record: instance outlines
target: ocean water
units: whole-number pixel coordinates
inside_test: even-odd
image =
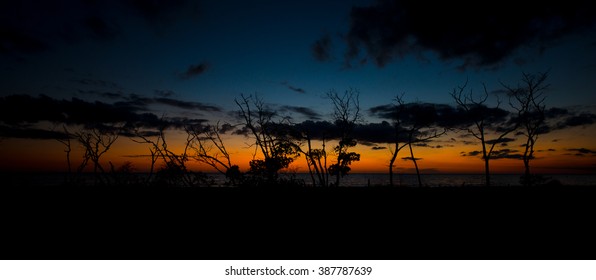
[[[6,186],[32,185],[41,186],[54,186],[62,184],[65,178],[65,174],[57,173],[0,173],[0,179]],[[424,186],[480,186],[485,184],[484,174],[422,174],[421,179]],[[387,174],[381,173],[354,173],[343,177],[340,182],[340,186],[359,187],[389,185],[389,179]],[[564,185],[587,186],[596,186],[596,174],[581,175],[573,174],[554,174],[550,175],[542,175],[549,180],[557,180]],[[520,174],[493,174],[491,177],[491,184],[505,186],[520,186],[519,180]],[[418,182],[415,174],[394,174],[394,184],[397,186],[418,187]],[[292,177],[304,181],[306,185],[312,185],[312,180],[309,174],[305,173],[297,173],[295,174],[280,174],[280,176],[288,178]],[[223,186],[226,181],[224,175],[215,174],[207,174],[213,182],[215,186]],[[93,182],[94,178],[92,174],[83,174],[82,178],[88,182]],[[135,175],[141,178],[148,175],[140,173]],[[334,178],[329,178],[332,183]]]
[[[432,187],[437,186],[485,185],[485,178],[484,174],[421,174],[421,180],[423,185]],[[340,185],[353,187],[364,186],[389,185],[389,179],[388,174],[376,173],[358,173],[354,174],[349,174],[341,179]],[[557,180],[564,185],[589,186],[596,186],[596,175],[558,174],[553,175],[543,175],[547,180]],[[512,186],[520,186],[520,174],[493,174],[491,177],[491,185]],[[394,184],[397,186],[403,186],[418,187],[418,182],[416,174],[394,174]],[[306,183],[312,185],[312,180],[308,174],[296,174],[297,178],[304,179]]]

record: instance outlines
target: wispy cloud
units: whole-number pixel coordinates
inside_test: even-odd
[[[180,74],[180,78],[185,79],[189,79],[200,75],[204,73],[210,68],[209,64],[205,62],[200,62],[202,63],[191,65],[189,66],[186,71]]]
[[[326,34],[320,38],[313,43],[311,47],[311,50],[313,55],[316,60],[323,62],[331,60],[331,38],[329,34]]]
[[[167,105],[184,109],[192,110],[194,109],[204,111],[213,112],[217,112],[221,111],[221,108],[217,106],[204,104],[205,103],[198,102],[184,101],[176,99],[169,98],[163,97],[158,98],[153,98],[154,102]]]
[[[289,89],[293,91],[298,93],[305,94],[306,92],[307,91],[302,88],[297,87],[290,85],[287,81],[283,81],[285,82],[280,83],[285,86]]]
[[[596,151],[594,150],[589,149],[585,148],[571,148],[565,150],[572,152],[576,152],[572,155],[583,157],[581,156],[592,155],[596,155]],[[568,155],[570,155],[569,153]]]
[[[321,117],[321,115],[312,109],[307,107],[295,106],[290,106],[284,105],[286,106],[282,106],[279,108],[283,111],[288,111],[300,114],[309,119],[314,120],[319,120]]]

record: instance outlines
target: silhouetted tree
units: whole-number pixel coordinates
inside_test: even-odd
[[[185,129],[187,133],[191,135],[193,140],[190,147],[194,152],[193,158],[210,166],[230,180],[231,185],[236,185],[239,181],[242,175],[237,165],[233,165],[231,159],[230,155],[227,150],[221,135],[221,128],[218,121],[217,125],[201,126],[187,126]]]
[[[72,151],[72,147],[71,140],[73,136],[68,130],[66,124],[61,127],[63,128],[63,132],[65,137],[57,138],[56,140],[65,146],[65,150],[64,150],[66,158],[67,168],[67,173],[65,177],[65,182],[66,184],[70,184],[72,179],[72,167],[71,160],[70,156]]]
[[[192,172],[186,167],[186,163],[189,159],[189,149],[194,140],[195,136],[188,133],[181,153],[177,153],[171,150],[167,144],[165,131],[167,127],[165,124],[158,127],[158,132],[155,139],[151,139],[152,135],[148,135],[141,131],[136,130],[135,134],[138,139],[132,139],[138,143],[145,143],[150,145],[151,161],[151,166],[149,178],[154,175],[154,166],[158,159],[163,160],[163,166],[156,174],[158,184],[171,185],[195,186],[201,183],[206,183],[202,174]]]
[[[405,109],[403,98],[403,94],[396,96],[393,111],[391,115],[392,119],[392,125],[394,130],[394,134],[393,138],[394,140],[392,144],[394,145],[392,149],[390,149],[391,153],[391,157],[389,163],[389,178],[390,186],[394,186],[394,172],[395,162],[397,158],[399,151],[407,145],[407,142],[405,141],[403,136],[404,130],[402,127],[402,121]]]
[[[122,127],[120,126],[95,125],[82,128],[72,133],[72,135],[84,149],[83,159],[78,169],[77,173],[81,173],[90,161],[93,165],[93,174],[95,175],[96,181],[104,185],[109,183],[104,176],[106,172],[100,162],[100,158],[107,152],[118,138]]]
[[[278,172],[282,169],[288,167],[299,154],[296,148],[298,146],[291,141],[287,129],[287,118],[276,119],[280,117],[274,112],[268,109],[261,98],[241,95],[240,99],[235,99],[235,102],[240,109],[240,113],[244,121],[245,126],[255,141],[255,148],[261,152],[263,159],[254,159],[249,163],[250,167],[250,173],[258,178],[264,178],[266,182],[253,182],[256,184],[272,184],[276,182],[278,178]]]
[[[513,108],[517,110],[518,114],[516,121],[518,121],[522,133],[526,139],[524,146],[524,152],[522,155],[522,160],[524,164],[524,174],[521,181],[525,185],[531,185],[535,183],[530,172],[530,160],[534,159],[534,148],[540,134],[547,132],[548,130],[545,119],[545,91],[549,86],[546,82],[548,72],[534,74],[522,73],[522,84],[515,88],[502,84],[508,91],[509,96],[515,101],[509,103]]]
[[[497,99],[497,103],[495,107],[489,107],[485,104],[488,99],[488,92],[485,85],[483,85],[484,93],[480,98],[475,98],[471,90],[468,94],[463,94],[467,85],[467,80],[464,85],[459,87],[451,92],[451,95],[457,104],[459,110],[463,111],[465,119],[469,122],[464,124],[464,128],[467,132],[480,141],[482,149],[482,157],[485,167],[485,182],[486,186],[490,186],[490,172],[489,163],[492,156],[496,145],[506,141],[506,136],[517,129],[517,122],[507,122],[507,119],[510,114],[509,112],[500,108],[501,101]],[[496,138],[488,139],[492,133],[496,133]]]
[[[393,143],[394,146],[391,151],[391,156],[389,164],[389,176],[390,186],[394,186],[393,170],[399,151],[408,145],[410,156],[401,159],[412,161],[415,167],[419,186],[423,186],[417,161],[419,159],[414,156],[414,151],[413,146],[417,143],[425,143],[434,138],[438,138],[446,132],[446,129],[439,130],[437,123],[437,114],[435,108],[432,104],[412,103],[406,104],[403,99],[403,94],[397,96],[389,115],[391,119],[394,130]]]
[[[412,103],[407,105],[405,120],[402,124],[407,134],[407,143],[410,153],[410,157],[403,158],[413,162],[415,167],[418,183],[421,188],[422,186],[422,182],[419,167],[417,161],[418,160],[414,155],[413,145],[419,143],[426,143],[445,134],[446,130],[445,128],[441,129],[437,126],[437,114],[434,106],[427,104]]]
[[[304,154],[310,176],[314,186],[318,185],[324,187],[329,186],[329,171],[327,161],[327,157],[328,155],[326,150],[327,140],[333,138],[336,130],[333,124],[326,121],[322,121],[314,122],[309,120],[299,124],[294,125],[296,138],[306,142],[307,151],[305,151],[298,147],[300,152]],[[321,141],[321,148],[314,148],[312,141],[317,140]]]
[[[356,146],[357,143],[352,134],[356,123],[361,121],[359,98],[359,92],[355,90],[351,89],[345,91],[343,96],[333,90],[327,93],[327,97],[331,99],[334,107],[333,114],[333,118],[339,134],[339,142],[334,148],[337,162],[328,167],[329,174],[336,177],[334,186],[339,186],[340,178],[344,176],[351,170],[350,166],[352,162],[360,160],[360,154],[353,152],[349,152],[349,148]]]

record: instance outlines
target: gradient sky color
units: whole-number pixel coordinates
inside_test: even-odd
[[[481,92],[483,82],[493,94],[503,89],[500,83],[517,85],[523,72],[532,73],[549,71],[547,107],[565,108],[571,113],[588,117],[581,125],[556,130],[539,138],[535,171],[543,173],[593,173],[596,168],[596,154],[594,117],[596,110],[596,13],[584,10],[582,1],[572,1],[558,6],[539,8],[533,19],[525,21],[520,15],[526,12],[509,9],[506,17],[502,15],[503,7],[494,7],[494,14],[478,7],[464,13],[457,2],[447,13],[443,6],[422,8],[407,1],[65,1],[29,1],[5,1],[0,6],[0,97],[15,95],[49,96],[58,100],[76,98],[90,102],[116,103],[132,95],[147,98],[166,98],[181,102],[176,105],[157,102],[150,105],[150,112],[158,116],[183,117],[235,123],[232,112],[238,109],[233,100],[243,94],[256,94],[271,106],[301,122],[314,114],[301,114],[297,108],[309,108],[321,119],[330,119],[332,105],[324,95],[333,89],[341,92],[349,88],[358,89],[365,123],[378,123],[382,120],[367,113],[371,107],[391,103],[395,95],[404,93],[406,102],[424,102],[455,105],[448,92],[466,82],[476,92]],[[64,170],[64,148],[55,140],[25,139],[4,135],[0,143],[1,170]],[[423,172],[482,173],[483,167],[480,158],[461,155],[479,148],[454,131],[432,143],[443,148],[416,147],[416,156],[424,159],[419,162]],[[118,164],[131,160],[139,170],[146,170],[146,147],[122,136],[104,158]],[[390,150],[359,145],[355,150],[362,154],[362,161],[353,164],[353,172],[386,172]],[[253,151],[247,147],[251,140],[237,135],[226,135],[226,142],[233,151],[233,158],[245,171]],[[500,173],[520,173],[523,166],[520,160],[503,159],[493,161],[493,171]],[[397,172],[413,172],[411,161],[399,161]],[[172,146],[184,140],[178,131],[170,131]],[[300,157],[292,167],[296,170],[306,172],[304,159]],[[27,126],[50,128],[50,124],[36,123]],[[445,23],[444,18],[455,18],[458,23]],[[198,105],[189,110],[182,103]],[[498,16],[492,21],[481,21],[494,15]],[[512,18],[511,26],[505,24],[507,17]],[[206,110],[210,106],[219,110]]]

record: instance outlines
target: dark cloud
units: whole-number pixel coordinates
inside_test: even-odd
[[[596,151],[590,149],[584,148],[569,148],[571,149],[566,149],[567,151],[576,152],[576,156],[594,155],[596,155]]]
[[[223,134],[228,133],[226,132],[233,131],[235,128],[236,130],[237,125],[233,125],[228,123],[224,123],[224,124],[220,126],[220,128],[219,132]]]
[[[209,69],[209,65],[205,62],[204,62],[194,65],[190,65],[187,70],[183,73],[178,76],[183,79],[189,79],[198,76],[202,74]]]
[[[194,119],[175,117],[159,117],[153,113],[145,112],[149,109],[142,103],[145,99],[138,97],[138,102],[131,101],[108,103],[97,101],[91,102],[76,98],[67,99],[56,99],[43,95],[36,97],[25,95],[13,95],[0,98],[0,121],[5,127],[9,127],[13,130],[5,130],[4,134],[13,135],[43,135],[44,131],[26,130],[22,129],[44,122],[59,123],[70,125],[82,125],[88,127],[108,127],[116,125],[127,127],[153,128],[166,127],[182,127],[186,125],[202,125],[208,121],[204,119]],[[156,102],[152,99],[147,99],[151,102]]]
[[[319,120],[321,117],[321,115],[313,110],[313,109],[307,107],[295,106],[289,106],[286,105],[279,108],[284,111],[288,111],[300,114],[309,119],[314,120]]]
[[[568,117],[562,121],[558,123],[557,128],[560,129],[571,127],[582,126],[594,124],[594,123],[596,119],[596,114],[588,113],[580,113],[580,114]]]
[[[245,126],[242,127],[237,129],[232,132],[233,135],[239,135],[246,136],[250,135],[251,132],[249,128]]]
[[[491,153],[490,158],[493,159],[521,159],[522,157],[518,150],[506,149],[502,149],[500,150],[495,150]],[[461,152],[462,157],[463,156],[471,156],[475,157],[478,156],[482,156],[482,151],[476,151],[478,150],[474,151],[467,152]]]
[[[379,144],[394,143],[395,139],[395,131],[393,126],[384,120],[383,122],[379,123],[358,124],[354,128],[351,135],[357,141],[359,145],[369,146],[375,149],[383,149],[386,147],[379,147],[375,145]],[[308,120],[294,125],[293,126],[293,130],[298,132],[304,136],[302,137],[308,137],[312,140],[324,140],[339,139],[340,136],[339,131],[336,125],[327,121],[318,121]],[[402,134],[398,140],[402,143],[408,141],[407,136],[408,135]],[[414,135],[415,137],[419,135]]]
[[[296,130],[304,134],[308,137],[313,140],[324,140],[335,139],[338,135],[337,127],[333,124],[327,121],[320,121],[309,120],[299,123],[294,126]]]
[[[354,129],[353,133],[353,137],[359,141],[359,142],[364,141],[372,143],[393,143],[395,140],[395,130],[393,126],[387,122],[384,121],[380,123],[373,123],[357,125]],[[405,135],[403,135],[403,139],[398,139],[402,142],[407,140]]]
[[[136,137],[140,136],[145,137],[155,137],[161,135],[161,133],[157,130],[149,130],[143,129],[135,131],[125,129],[125,130],[120,131],[119,134],[120,136],[129,137]]]
[[[371,116],[375,116],[386,119],[392,119],[397,115],[395,105],[391,104],[385,104],[383,105],[375,106],[370,108],[368,111]]]
[[[574,127],[583,126],[587,126],[596,123],[596,114],[589,112],[578,112],[577,109],[573,110],[569,110],[564,108],[553,107],[545,110],[544,115],[545,123],[537,130],[539,134],[545,134],[555,130],[560,130]],[[521,130],[514,135],[522,135],[524,134]],[[559,140],[554,138],[553,142],[557,142]],[[513,117],[511,121],[515,120]]]
[[[358,145],[366,146],[367,147],[375,147],[376,145],[376,144],[371,142],[365,141],[361,141],[363,140],[359,141],[358,140]]]
[[[414,160],[414,159],[418,161],[418,160],[422,160],[424,158],[410,157],[402,157],[401,159],[406,161],[413,160]]]
[[[148,106],[157,104],[161,104],[188,110],[196,110],[210,112],[219,112],[223,110],[219,107],[214,105],[210,105],[199,102],[187,101],[164,97],[147,97],[135,94],[130,94],[127,96],[122,97],[125,101],[114,103],[120,105],[129,106],[133,108],[138,111],[145,111],[149,110]]]
[[[203,104],[204,103],[196,102],[185,101],[164,97],[154,98],[153,100],[154,102],[184,109],[192,110],[196,110],[212,112],[217,112],[221,111],[221,108],[216,106]]]
[[[522,157],[518,150],[504,149],[500,149],[502,150],[494,150],[491,154],[491,159],[521,159]]]
[[[562,108],[554,107],[546,110],[545,111],[545,118],[550,119],[552,119],[566,116],[569,114],[569,110]]]
[[[466,152],[462,152],[460,153],[464,156],[477,156],[482,154],[482,152],[480,151],[470,151],[472,152],[464,153]]]
[[[393,120],[398,117],[403,125],[430,125],[437,122],[439,114],[438,110],[444,110],[444,108],[448,108],[452,110],[453,108],[447,105],[428,103],[408,103],[398,106],[391,104],[387,104],[373,107],[369,109],[369,113],[374,116],[390,120]]]
[[[296,87],[289,84],[287,83],[289,82],[282,82],[281,84],[285,86],[289,89],[293,91],[299,93],[304,94],[307,92],[302,88]]]
[[[387,149],[387,147],[381,146],[375,146],[371,148],[373,149],[371,150],[383,150]]]
[[[313,55],[315,59],[322,62],[331,60],[331,38],[329,34],[326,34],[316,41],[315,41],[311,47],[311,50]]]
[[[356,59],[360,60],[362,50],[379,66],[383,66],[395,59],[411,53],[418,54],[427,50],[437,53],[443,60],[461,59],[464,66],[493,67],[508,58],[518,49],[523,46],[543,48],[566,35],[588,30],[596,24],[596,12],[588,1],[543,2],[535,5],[520,5],[516,2],[485,3],[487,5],[475,5],[469,2],[457,1],[428,2],[422,1],[379,0],[373,6],[352,8],[350,16],[350,28],[346,38],[348,49],[345,54],[347,64]]]
[[[402,125],[407,126],[439,126],[447,128],[459,127],[469,125],[472,123],[474,117],[486,116],[492,120],[497,120],[501,121],[508,113],[504,110],[489,108],[485,106],[481,106],[474,108],[469,113],[459,108],[444,104],[426,103],[414,102],[416,103],[407,103],[398,107],[394,104],[386,104],[373,107],[368,110],[370,115],[384,119],[393,121],[398,117]]]
[[[114,11],[121,10],[118,1],[101,1],[100,5],[90,3],[95,1],[46,1],[24,0],[22,1],[1,1],[0,6],[0,44],[3,52],[18,53],[28,53],[41,51],[53,48],[58,43],[74,43],[89,39],[102,40],[110,40],[116,37],[121,31],[118,23],[120,19],[116,17]]]
[[[493,139],[485,141],[485,143],[489,145],[496,144],[504,144],[515,141],[515,139],[511,138],[503,137],[505,138],[497,139]]]
[[[205,119],[192,119],[181,117],[171,117],[166,119],[167,123],[168,122],[169,126],[177,128],[183,128],[187,126],[201,127],[205,125],[209,120]]]
[[[48,130],[44,129],[35,128],[19,127],[12,127],[8,126],[0,125],[0,137],[7,138],[12,138],[35,139],[67,139],[68,137],[65,133],[61,132]]]
[[[196,18],[199,12],[198,2],[189,0],[128,0],[122,1],[108,0],[102,1],[88,0],[82,1],[76,0],[54,1],[20,0],[22,1],[0,1],[0,54],[16,55],[37,52],[51,49],[62,43],[72,44],[87,40],[110,41],[126,32],[125,25],[136,18],[140,18],[149,23],[151,28],[161,32],[163,28],[174,22],[190,18]]]

